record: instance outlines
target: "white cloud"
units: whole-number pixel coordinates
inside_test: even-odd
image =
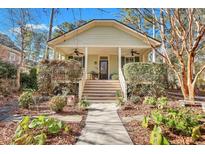
[[[49,29],[47,25],[43,24],[27,24],[26,27],[32,30],[48,30]],[[9,31],[11,32],[20,33],[20,27],[16,27],[14,28],[13,28]]]

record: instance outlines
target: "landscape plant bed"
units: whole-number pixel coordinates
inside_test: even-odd
[[[13,94],[13,95],[6,97],[1,96],[0,101],[0,107],[1,107],[10,103],[18,100],[18,94]]]
[[[75,144],[77,141],[78,136],[80,136],[81,132],[85,125],[85,121],[87,116],[87,109],[83,109],[76,107],[65,106],[62,112],[58,113],[60,115],[66,115],[64,116],[73,115],[81,115],[83,119],[79,122],[74,122],[76,121],[70,122],[65,122],[65,124],[69,126],[70,130],[70,132],[69,133],[65,132],[61,132],[60,134],[54,135],[48,135],[45,144],[51,145],[68,144]],[[48,106],[48,102],[42,102],[44,103],[40,103],[40,105],[45,107],[39,107],[38,110],[35,107],[31,109],[27,109],[16,107],[11,113],[11,115],[20,116],[25,116],[36,117],[40,115],[55,115],[55,111],[54,113]],[[6,145],[11,144],[13,136],[14,136],[18,123],[19,122],[13,121],[1,121],[0,124],[0,142],[1,146],[2,144]]]
[[[66,123],[71,129],[71,131],[67,133],[63,132],[59,134],[55,135],[48,135],[47,137],[46,144],[51,145],[60,145],[71,144],[75,144],[77,141],[78,136],[80,136],[82,130],[85,124],[85,118],[83,118],[83,120],[79,123]],[[17,128],[18,123],[16,122],[0,122],[0,137],[1,135],[0,141],[0,145],[7,145],[11,144],[12,140],[13,135],[14,136],[16,128]]]
[[[142,121],[136,120],[138,119],[127,122],[123,121],[123,117],[132,117],[138,115],[147,116],[153,111],[157,109],[152,107],[153,106],[142,104],[137,104],[139,105],[134,105],[132,109],[127,110],[123,110],[123,107],[117,111],[124,125],[127,130],[130,137],[134,144],[146,145],[150,144],[150,136],[151,132],[153,129],[154,125],[152,124],[151,124],[146,128],[142,127]],[[168,140],[170,144],[188,145],[191,144],[205,144],[205,126],[202,126],[201,129],[201,138],[198,140],[194,142],[193,141],[192,137],[183,135],[176,131],[173,132],[167,128],[168,127],[162,125],[161,127],[163,134]],[[194,113],[199,114],[203,114],[201,107],[186,107],[186,108],[194,111]],[[167,108],[175,108],[180,107],[180,104],[178,102],[174,102],[172,101],[167,104],[169,105],[165,107]]]

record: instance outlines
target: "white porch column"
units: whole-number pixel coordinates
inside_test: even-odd
[[[61,55],[58,51],[58,60],[61,60]]]
[[[154,49],[152,52],[152,62],[155,63],[156,61],[156,51]]]
[[[119,47],[118,50],[118,73],[121,69],[121,47]]]
[[[57,59],[58,54],[56,50],[54,53],[54,59]]]
[[[85,77],[87,80],[87,72],[88,68],[87,70],[88,66],[88,49],[89,48],[85,47]]]

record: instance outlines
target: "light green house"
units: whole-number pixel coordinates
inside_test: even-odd
[[[83,91],[85,81],[87,80],[94,79],[92,74],[95,74],[95,79],[104,80],[108,80],[112,79],[112,74],[117,74],[119,77],[119,82],[122,90],[125,94],[126,85],[122,71],[122,68],[125,63],[134,62],[148,62],[148,55],[152,50],[150,43],[154,46],[160,46],[160,42],[140,32],[135,30],[120,22],[116,20],[93,20],[75,29],[49,41],[48,44],[51,49],[53,49],[55,59],[64,59],[73,58],[79,60],[82,64],[84,68],[84,75],[82,81],[82,86],[79,90]],[[155,61],[155,54],[153,54],[153,61]]]

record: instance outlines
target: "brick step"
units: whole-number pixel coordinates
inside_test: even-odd
[[[114,86],[108,85],[94,85],[96,86],[90,85],[92,86],[88,85],[85,85],[84,89],[85,88],[115,88],[113,89],[118,88],[119,90],[120,86],[118,85]]]
[[[115,93],[106,93],[108,94],[102,93],[96,93],[98,94],[94,93],[83,93],[83,96],[90,97],[94,97],[92,96],[97,97],[115,97],[116,96]]]
[[[91,103],[116,103],[116,100],[87,100]]]
[[[86,82],[86,84],[93,85],[102,85],[106,84],[113,85],[119,85],[121,83],[117,82]]]
[[[87,100],[116,100],[116,97],[87,97]]]
[[[86,95],[93,94],[101,94],[99,95],[104,94],[108,94],[109,95],[110,94],[115,95],[116,93],[116,91],[85,91],[82,93]]]
[[[85,87],[84,90],[89,90],[93,91],[91,90],[96,91],[107,91],[108,90],[113,91],[120,90],[120,88],[106,87],[107,88],[97,87]]]
[[[104,82],[111,83],[109,82],[114,83],[119,83],[119,80],[87,80],[86,83],[89,82],[95,83],[97,82],[100,83],[98,82],[106,83]]]

